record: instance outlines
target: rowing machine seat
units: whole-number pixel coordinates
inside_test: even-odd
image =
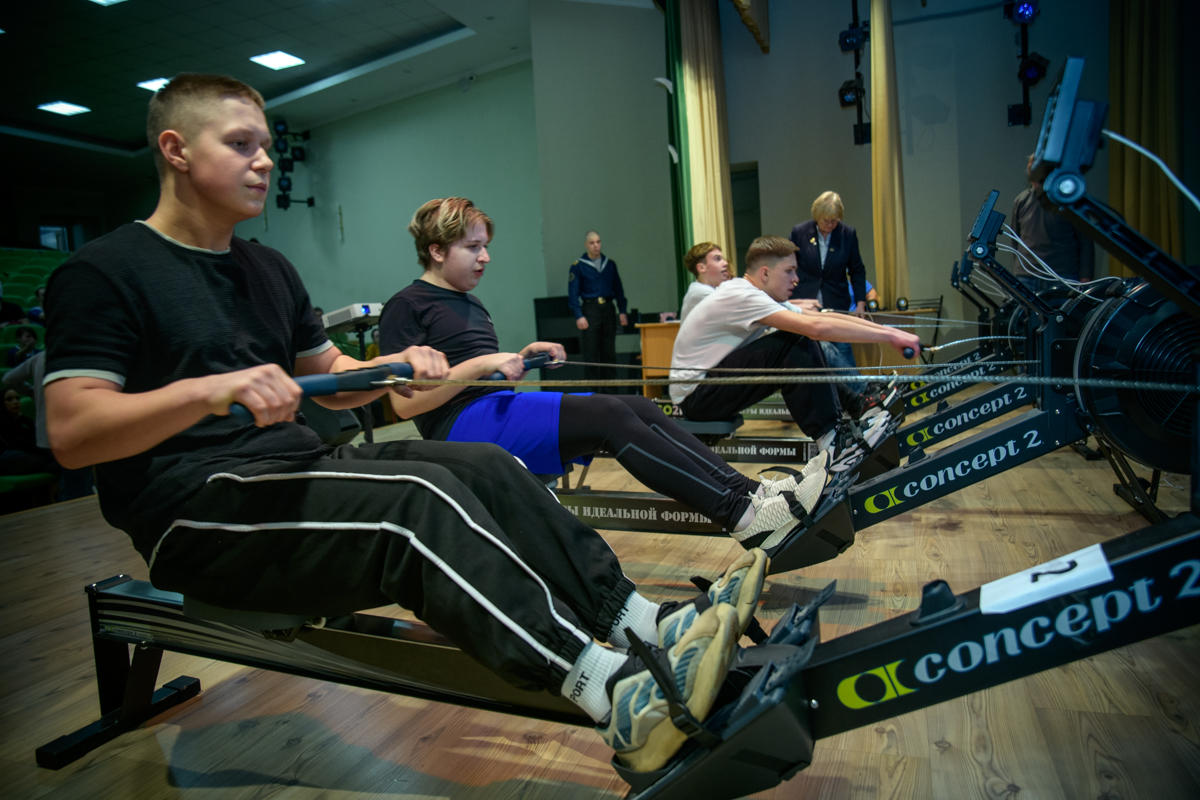
[[[267,638],[281,638],[291,640],[299,628],[314,622],[314,617],[307,615],[238,610],[212,605],[184,595],[182,606],[184,614],[189,617],[228,624],[249,630],[262,632]]]
[[[683,417],[676,417],[675,421],[685,430],[703,440],[707,437],[711,437],[715,439],[731,437],[738,428],[744,424],[744,418],[740,414],[730,419],[724,420],[702,421],[693,420]]]

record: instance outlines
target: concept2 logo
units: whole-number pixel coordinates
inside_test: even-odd
[[[1041,447],[1043,443],[1038,430],[1027,430],[1022,434],[1023,446],[1014,438],[956,463],[925,474],[919,478],[872,495],[864,501],[863,508],[870,514],[880,513],[903,503],[905,499],[912,499],[956,481],[969,479],[972,474],[984,470],[993,470],[1003,463],[1027,450]]]
[[[904,685],[896,675],[896,671],[903,659],[878,668],[872,669],[844,679],[838,684],[836,692],[839,700],[846,708],[861,709],[917,691]]]
[[[1126,628],[1186,600],[1200,600],[1200,559],[1187,559],[1175,564],[1168,572],[1168,582],[1148,576],[1138,577],[1121,588],[1109,583],[1097,586],[1093,593],[1060,608],[1051,617],[1045,614],[1011,615],[1011,624],[967,633],[967,637],[956,642],[954,637],[914,658],[902,658],[839,680],[834,691],[838,700],[847,709],[860,710],[909,695],[942,682],[987,680],[988,669],[1005,669],[1005,663],[1018,663],[1026,656],[1035,657],[1047,647],[1072,651],[1081,643],[1087,643]],[[1052,577],[1058,573],[1039,572],[1030,579]]]
[[[911,432],[904,437],[906,444],[914,447],[950,434],[960,428],[969,427],[976,421],[987,420],[1005,413],[1009,409],[1027,401],[1028,393],[1024,386],[1016,386],[1013,390],[965,409],[956,414],[944,418],[933,424]]]
[[[911,408],[918,408],[928,404],[946,395],[954,392],[966,384],[987,374],[986,366],[979,366],[965,372],[955,379],[938,383],[910,397],[906,404]]]

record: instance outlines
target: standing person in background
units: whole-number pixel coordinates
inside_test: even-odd
[[[699,302],[713,292],[717,286],[732,277],[728,262],[719,246],[708,241],[694,245],[684,257],[684,267],[696,277],[685,294],[681,304],[680,318],[681,322]]]
[[[1018,237],[1060,277],[1074,281],[1090,281],[1094,276],[1094,248],[1092,242],[1081,235],[1067,219],[1045,204],[1042,183],[1049,169],[1044,165],[1033,172],[1034,154],[1029,155],[1025,171],[1031,185],[1015,197],[1011,218],[1011,224]],[[1035,275],[1014,258],[1014,273],[1027,287],[1036,292],[1056,286],[1056,281]]]
[[[600,234],[590,229],[585,236],[585,253],[570,265],[568,283],[568,304],[581,334],[582,361],[593,363],[613,363],[615,359],[615,340],[618,321],[621,328],[628,326],[627,304],[616,262],[603,255]],[[585,367],[585,376],[589,378],[604,377],[603,368]]]
[[[798,247],[796,255],[798,283],[791,295],[793,299],[816,299],[822,307],[863,315],[865,308],[865,266],[862,260],[855,228],[843,223],[844,206],[839,194],[825,190],[814,200],[811,207],[812,219],[796,225],[788,238]],[[831,368],[856,368],[852,346],[845,342],[833,342],[824,348]],[[864,382],[845,384],[851,391],[862,393],[867,389]],[[856,299],[851,306],[851,296]]]

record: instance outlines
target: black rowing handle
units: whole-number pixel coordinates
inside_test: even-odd
[[[326,373],[300,376],[294,379],[306,397],[330,395],[345,391],[366,391],[378,389],[377,382],[386,380],[390,377],[411,378],[413,374],[412,366],[407,363],[394,363],[335,373]],[[545,366],[552,360],[548,353],[538,353],[524,360],[525,371]],[[253,416],[247,408],[238,402],[230,405],[230,415],[242,422],[253,422]],[[498,370],[490,376],[489,380],[505,380],[506,376]]]

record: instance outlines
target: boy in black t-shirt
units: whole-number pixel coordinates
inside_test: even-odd
[[[633,770],[657,770],[685,741],[642,659],[596,642],[627,646],[626,628],[654,645],[694,715],[706,717],[724,680],[736,641],[752,616],[767,565],[762,551],[747,552],[697,601],[666,607],[640,596],[603,539],[572,516],[508,454],[491,445],[415,441],[330,449],[294,418],[301,392],[291,375],[337,372],[364,366],[329,343],[295,269],[275,250],[233,237],[235,223],[260,214],[269,188],[271,140],[260,94],[244,84],[222,76],[180,75],[151,98],[147,129],[160,174],[160,200],[153,214],[82,247],[51,279],[45,397],[51,447],[69,469],[96,464],[102,509],[108,521],[130,533],[156,585],[223,607],[327,616],[399,602],[511,683],[562,693],[597,720],[602,735]],[[417,380],[440,380],[449,370],[441,352],[415,346],[371,363],[409,362]],[[380,395],[379,391],[320,398],[329,407],[361,405]],[[253,425],[229,416],[231,403],[241,403],[254,415]]]
[[[632,475],[651,489],[686,503],[727,528],[744,547],[772,548],[801,523],[789,510],[793,497],[811,512],[826,485],[823,463],[810,463],[799,478],[759,482],[742,475],[658,409],[649,399],[641,396],[514,391],[444,385],[410,397],[392,397],[393,407],[402,418],[413,418],[425,438],[467,442],[495,442],[518,457],[535,474],[557,474],[568,461],[588,458],[600,449],[611,452]],[[477,380],[499,371],[513,381],[522,377],[524,358],[543,351],[564,360],[564,349],[559,343],[533,342],[517,353],[498,352],[498,339],[485,307],[472,293],[490,260],[487,249],[493,233],[493,221],[465,197],[429,200],[415,213],[409,226],[424,274],[389,300],[380,318],[381,352],[395,352],[414,345],[432,346],[447,355],[454,379]]]

